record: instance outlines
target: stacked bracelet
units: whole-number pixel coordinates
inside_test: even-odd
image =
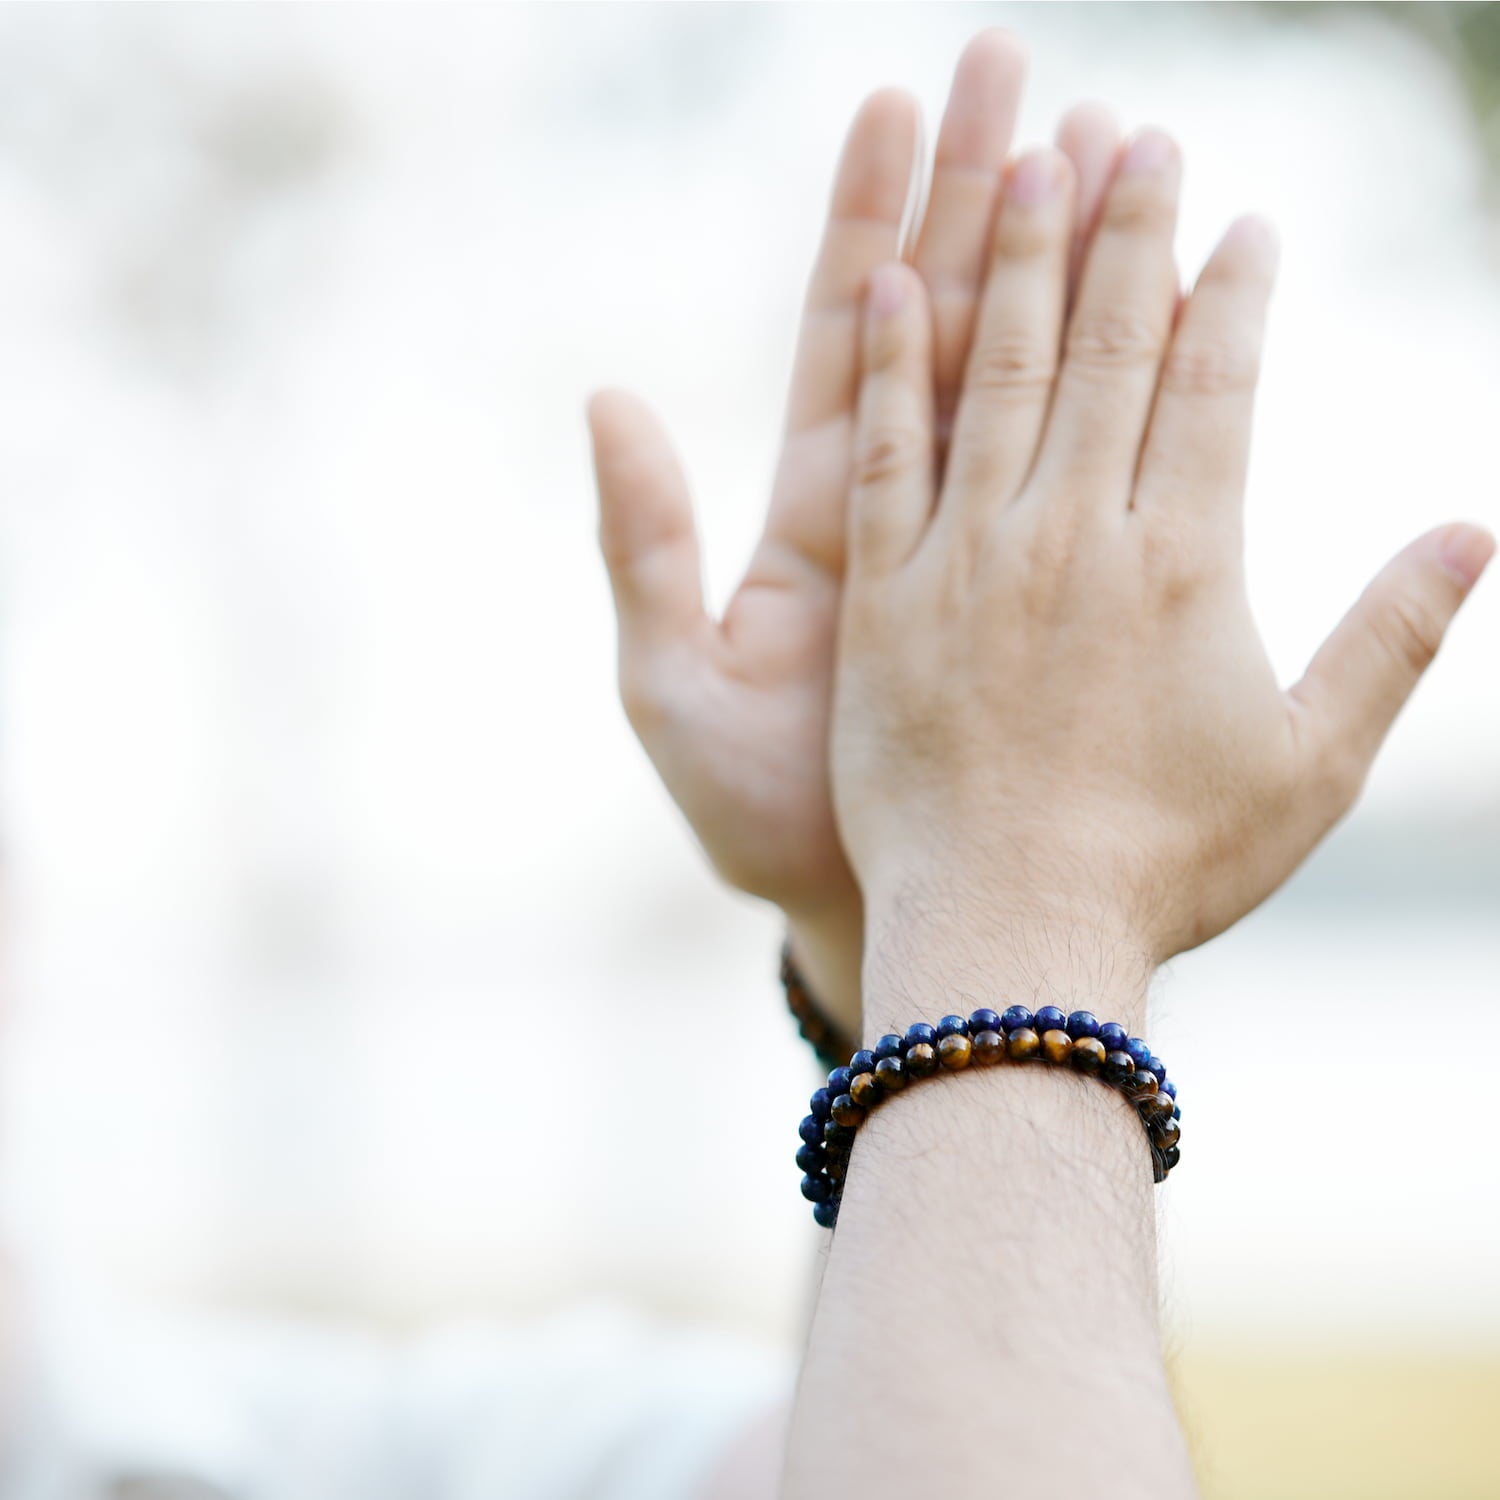
[[[947,1015],[935,1026],[917,1022],[903,1035],[883,1035],[873,1049],[854,1051],[847,1064],[833,1068],[825,1085],[812,1094],[809,1114],[801,1121],[797,1164],[804,1174],[801,1189],[821,1227],[835,1226],[852,1141],[870,1110],[915,1080],[939,1073],[1011,1062],[1041,1061],[1097,1078],[1132,1100],[1147,1133],[1156,1182],[1161,1183],[1180,1160],[1180,1110],[1176,1104],[1176,1088],[1147,1044],[1115,1023],[1100,1023],[1089,1011],[1066,1014],[1054,1005],[1032,1011],[1015,1005],[1001,1015],[982,1007],[967,1018]]]
[[[788,1007],[797,1023],[801,1037],[809,1043],[824,1066],[831,1069],[836,1067],[854,1051],[853,1038],[818,1005],[792,957],[790,943],[786,942],[781,949],[780,976]]]

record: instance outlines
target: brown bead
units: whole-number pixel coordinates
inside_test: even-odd
[[[1138,1067],[1120,1083],[1121,1091],[1134,1100],[1140,1100],[1154,1095],[1157,1091],[1157,1081],[1153,1073]]]
[[[937,1050],[939,1063],[945,1068],[955,1070],[967,1067],[971,1061],[972,1045],[969,1037],[962,1034],[952,1034],[941,1038]]]
[[[1106,1046],[1097,1038],[1086,1037],[1078,1039],[1074,1042],[1070,1058],[1071,1065],[1080,1072],[1092,1074],[1099,1072],[1106,1055]]]
[[[1059,1029],[1050,1029],[1042,1034],[1040,1040],[1041,1053],[1047,1062],[1054,1064],[1064,1064],[1069,1060],[1073,1046],[1073,1041],[1066,1031]]]
[[[851,1094],[841,1094],[832,1102],[831,1111],[834,1123],[849,1128],[855,1128],[863,1122],[866,1116],[866,1110],[853,1100]]]
[[[909,1047],[906,1054],[905,1061],[908,1074],[913,1077],[922,1077],[932,1073],[938,1067],[936,1050],[931,1044],[919,1043]]]
[[[1153,1145],[1164,1151],[1178,1144],[1181,1133],[1179,1124],[1175,1119],[1168,1118],[1164,1120],[1153,1122],[1149,1129],[1150,1138]]]
[[[905,1087],[907,1080],[907,1071],[900,1057],[888,1057],[877,1062],[873,1075],[884,1091],[895,1092]]]
[[[994,1030],[981,1030],[972,1037],[972,1061],[975,1066],[989,1066],[1000,1062],[1005,1057],[1005,1042],[1002,1034]]]
[[[852,1078],[849,1087],[849,1095],[855,1104],[868,1111],[879,1102],[882,1094],[881,1087],[872,1073],[861,1073]]]
[[[1139,1099],[1137,1106],[1144,1121],[1150,1122],[1171,1117],[1174,1106],[1174,1101],[1171,1096],[1159,1091]]]
[[[1007,1045],[1008,1056],[1013,1060],[1020,1061],[1036,1058],[1040,1051],[1040,1039],[1034,1030],[1028,1027],[1012,1031],[1008,1034]]]

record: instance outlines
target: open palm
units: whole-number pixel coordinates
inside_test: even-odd
[[[784,908],[814,988],[855,1029],[861,898],[835,829],[828,773],[828,734],[857,391],[861,299],[870,271],[899,254],[921,144],[919,111],[910,96],[887,89],[866,100],[851,126],[837,172],[827,225],[809,287],[792,378],[785,437],[762,538],[722,620],[705,612],[691,501],[684,476],[661,425],[640,401],[618,390],[596,394],[589,409],[601,508],[600,534],[618,614],[621,693],[631,724],[718,871],[730,883]],[[1013,37],[992,30],[971,41],[960,61],[938,138],[926,210],[909,255],[931,298],[939,423],[956,407],[985,270],[986,250],[1016,113],[1025,61]],[[1080,239],[1089,230],[1118,150],[1118,131],[1104,112],[1084,107],[1065,118],[1058,139],[1077,169]]]

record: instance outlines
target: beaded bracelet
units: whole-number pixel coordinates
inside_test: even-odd
[[[1033,1060],[1074,1069],[1120,1091],[1133,1102],[1147,1132],[1156,1183],[1162,1182],[1180,1160],[1180,1109],[1176,1103],[1177,1088],[1147,1044],[1116,1023],[1102,1023],[1082,1009],[1069,1015],[1053,1005],[1035,1011],[1013,1005],[1002,1014],[982,1007],[967,1018],[948,1014],[935,1026],[915,1022],[903,1035],[883,1035],[873,1049],[854,1051],[847,1065],[832,1068],[826,1085],[816,1090],[798,1130],[802,1143],[796,1155],[803,1196],[811,1202],[816,1223],[831,1230],[836,1222],[845,1174],[855,1134],[871,1109],[915,1080],[946,1071]]]
[[[832,1070],[854,1051],[853,1038],[836,1022],[830,1018],[814,998],[792,956],[790,941],[784,941],[780,957],[780,978],[785,994],[788,1008],[796,1021],[801,1037],[811,1045],[820,1062]]]

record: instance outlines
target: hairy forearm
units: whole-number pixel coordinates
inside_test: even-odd
[[[919,1083],[873,1112],[856,1139],[794,1412],[785,1494],[791,1500],[838,1491],[866,1496],[1031,1497],[1138,1494],[1168,1500],[1196,1493],[1165,1377],[1159,1339],[1152,1167],[1142,1130],[1128,1101],[1090,1080],[1044,1067],[1002,1064]],[[1058,1003],[1086,1007],[1139,1030],[1148,971],[1128,945],[1091,928],[1036,923],[984,941],[951,901],[873,921],[865,974],[868,1035],[981,1005]]]

